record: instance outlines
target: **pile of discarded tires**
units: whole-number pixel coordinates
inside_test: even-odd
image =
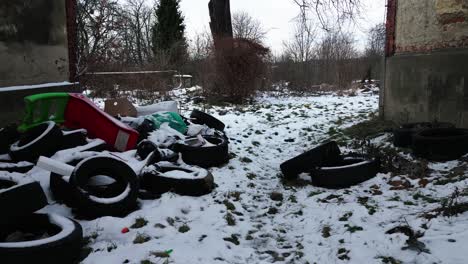
[[[65,131],[52,121],[42,123],[23,133],[19,133],[14,125],[0,129],[0,188],[0,207],[4,210],[0,217],[0,263],[31,263],[39,261],[46,263],[73,263],[79,255],[82,237],[82,230],[79,224],[73,220],[61,216],[35,213],[47,205],[47,199],[40,184],[26,174],[36,166],[50,171],[50,190],[55,201],[72,208],[75,216],[80,218],[89,219],[105,216],[124,216],[138,208],[138,199],[154,199],[167,192],[190,196],[201,196],[211,193],[215,187],[214,178],[207,168],[221,165],[229,161],[228,140],[224,132],[225,125],[214,117],[199,111],[194,111],[187,121],[187,125],[202,124],[210,133],[199,133],[162,148],[143,137],[135,150],[129,152],[139,163],[137,169],[112,152],[112,147],[101,140],[89,140],[85,130]],[[54,160],[49,158],[59,151],[73,148],[72,160]]]
[[[331,142],[321,145],[281,164],[280,167],[285,178],[290,179],[296,179],[300,174],[305,173],[311,177],[313,185],[320,187],[335,189],[344,188],[359,184],[372,178],[378,174],[380,167],[380,162],[378,159],[365,155],[351,153],[349,154],[342,154],[336,142],[331,140]]]
[[[0,249],[1,263],[11,264],[16,263],[37,263],[38,261],[42,263],[73,263],[79,257],[83,235],[81,226],[74,220],[54,214],[50,214],[34,213],[48,205],[47,200],[42,188],[39,183],[22,174],[3,172],[0,175],[0,208],[2,208],[2,213],[0,216]]]
[[[167,146],[170,150],[179,153],[184,163],[199,166],[205,168],[214,167],[222,165],[229,161],[229,153],[228,149],[229,141],[225,134],[225,124],[209,114],[197,110],[193,110],[189,118],[184,118],[185,122],[187,126],[198,127],[195,131],[186,131],[183,140],[178,140]],[[154,148],[158,146],[151,146],[151,142],[146,139],[149,133],[155,130],[154,126],[145,121],[135,126],[136,130],[140,131],[140,142],[138,148],[140,150],[142,143],[145,147]],[[204,127],[209,128],[209,131],[205,131]]]
[[[75,214],[80,217],[93,218],[104,216],[124,216],[138,208],[138,198],[145,199],[151,199],[158,198],[161,194],[171,191],[181,195],[198,196],[209,194],[215,187],[213,175],[206,169],[210,167],[221,165],[229,161],[228,150],[228,140],[224,132],[225,125],[214,117],[199,111],[194,111],[188,124],[203,124],[210,128],[210,134],[199,134],[173,144],[163,149],[152,142],[142,138],[136,149],[136,159],[145,165],[142,169],[136,172],[122,159],[108,151],[101,151],[113,149],[105,143],[87,140],[85,130],[63,131],[53,122],[45,122],[20,135],[14,126],[7,127],[1,130],[3,137],[0,153],[8,153],[12,160],[0,162],[0,171],[25,173],[36,166],[35,162],[39,159],[37,166],[50,171],[50,188],[55,200],[73,209]],[[60,150],[78,147],[75,159],[66,161],[67,164],[47,159]]]
[[[398,147],[411,148],[414,155],[432,161],[446,161],[459,159],[459,158],[468,153],[468,130],[466,129],[456,128],[454,124],[448,123],[429,123],[411,123],[405,124],[393,131],[394,141],[394,146]]]

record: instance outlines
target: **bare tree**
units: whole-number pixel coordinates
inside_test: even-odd
[[[369,32],[367,46],[365,52],[366,56],[369,57],[380,57],[384,55],[385,50],[386,30],[386,26],[384,23],[380,23],[371,28]]]
[[[298,62],[306,62],[311,60],[314,56],[314,46],[316,35],[316,31],[312,24],[300,22],[296,24],[295,31],[293,38],[289,41],[283,42],[284,49],[285,55],[292,59],[293,61]]]
[[[367,46],[364,53],[364,62],[367,66],[366,72],[362,79],[363,84],[366,80],[370,80],[374,78],[380,79],[383,74],[383,61],[382,59],[385,53],[386,27],[385,23],[381,23],[376,25],[370,29],[368,37]]]
[[[203,31],[203,32],[196,34],[194,38],[192,39],[191,39],[189,47],[190,59],[193,61],[198,61],[203,60],[209,57],[213,49],[213,39],[211,34],[207,31]]]
[[[142,65],[150,61],[152,57],[151,32],[151,28],[155,18],[153,10],[147,5],[145,0],[127,0],[124,14],[126,27],[124,29],[122,33],[122,40],[125,47],[123,51],[129,55],[128,58],[137,64]]]
[[[244,11],[238,11],[232,15],[232,24],[234,37],[237,38],[247,39],[253,41],[257,43],[261,43],[265,39],[267,32],[263,27],[260,21],[256,19],[246,12]]]
[[[109,0],[105,1],[97,0],[79,0],[77,6],[78,10],[77,15],[78,47],[78,70],[80,74],[86,71],[88,65],[100,62],[104,62],[113,59],[115,49],[120,38],[119,32],[124,25],[121,15],[122,11],[117,0]]]
[[[338,31],[336,32],[329,32],[319,45],[318,52],[318,58],[320,62],[320,67],[323,71],[322,72],[325,82],[339,85],[339,87],[346,87],[352,80],[356,76],[355,71],[357,67],[354,60],[359,56],[355,48],[353,36],[349,33],[345,33]]]
[[[311,17],[317,17],[323,28],[328,31],[332,29],[333,26],[341,26],[344,22],[349,21],[354,21],[359,16],[361,9],[362,4],[361,1],[363,0],[291,0],[299,6],[300,10],[300,16],[307,20]]]

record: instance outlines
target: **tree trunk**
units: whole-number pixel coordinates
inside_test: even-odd
[[[233,33],[231,17],[230,6],[230,0],[210,0],[209,5],[208,3],[210,17],[211,21],[210,23],[210,27],[215,44],[218,49],[219,45],[218,44],[220,40],[227,38],[233,38]]]

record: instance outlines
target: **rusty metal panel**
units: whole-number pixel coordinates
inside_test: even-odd
[[[386,33],[386,42],[385,53],[387,57],[393,56],[395,52],[396,42],[395,44],[396,22],[397,4],[397,0],[388,0],[387,5],[387,12]]]

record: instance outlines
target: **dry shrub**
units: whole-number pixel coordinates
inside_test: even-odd
[[[205,89],[206,95],[211,102],[226,102],[239,104],[244,102],[255,94],[255,92],[261,89],[267,85],[268,67],[266,61],[269,54],[269,49],[262,46],[262,45],[246,39],[226,39],[217,41],[216,46],[216,50],[207,61],[207,65],[205,65],[204,81],[203,81]]]

